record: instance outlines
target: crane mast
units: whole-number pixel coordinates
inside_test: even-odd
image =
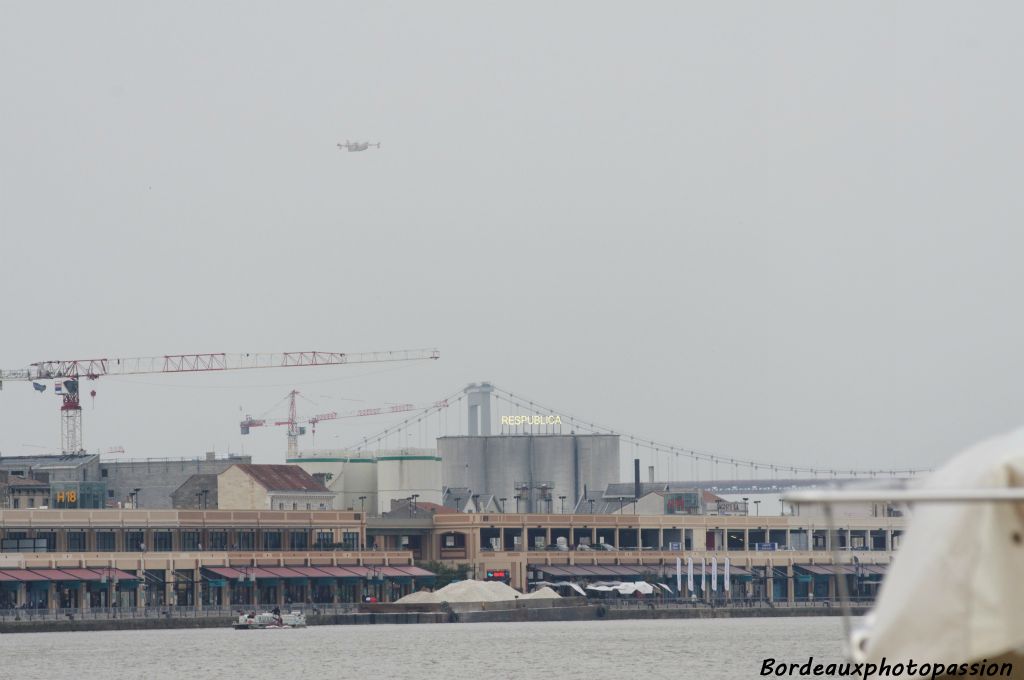
[[[62,393],[61,415],[61,443],[63,453],[79,453],[84,451],[82,443],[82,415],[79,386],[80,378],[93,380],[110,375],[138,375],[160,373],[210,372],[234,370],[371,363],[439,359],[439,351],[435,349],[412,349],[358,353],[344,353],[311,351],[268,353],[217,353],[183,354],[143,357],[43,361],[31,364],[27,368],[12,370],[0,370],[0,389],[4,381],[18,381],[57,380],[55,391]],[[289,451],[294,443],[297,449],[298,428],[295,424],[295,406],[293,393],[291,405],[289,433]],[[36,388],[42,391],[45,387],[37,384]]]

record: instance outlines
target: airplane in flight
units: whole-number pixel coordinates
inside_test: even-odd
[[[346,150],[350,152],[355,152],[364,151],[371,147],[380,148],[380,143],[375,144],[367,142],[349,142],[347,139],[344,144],[338,143],[337,145],[339,149]]]

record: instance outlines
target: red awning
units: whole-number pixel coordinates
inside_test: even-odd
[[[398,569],[394,567],[388,566],[382,566],[378,568],[378,572],[383,576],[390,577],[408,577],[409,575]]]
[[[305,577],[314,578],[329,578],[332,576],[326,573],[319,568],[311,567],[291,567],[289,568]]]
[[[18,582],[20,580],[11,575],[8,575],[6,571],[0,569],[0,582]]]
[[[32,569],[31,571],[43,577],[48,580],[61,581],[73,581],[78,579],[60,570],[54,569]]]
[[[304,575],[290,568],[278,567],[264,567],[263,569],[268,572],[279,578],[305,578]]]
[[[352,571],[353,567],[345,567],[345,568],[333,566],[319,566],[315,568],[330,577],[343,578],[362,578],[361,574],[354,571]]]
[[[103,574],[87,569],[65,569],[60,570],[74,577],[75,579],[83,581],[103,581]]]
[[[50,579],[43,575],[29,570],[15,569],[17,570],[8,570],[6,573],[20,581],[36,582],[39,581],[49,581]]]
[[[406,565],[395,567],[410,576],[417,577],[436,577],[436,574],[422,568],[416,566]]]
[[[243,572],[232,568],[224,567],[203,567],[208,571],[225,578],[232,579],[236,579],[243,578],[244,576]]]
[[[355,576],[361,578],[370,578],[373,574],[369,568],[362,566],[350,565],[349,567],[348,565],[343,568],[350,572],[352,576]]]

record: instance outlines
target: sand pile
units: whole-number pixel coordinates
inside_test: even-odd
[[[404,604],[440,602],[491,602],[513,600],[518,598],[527,597],[518,591],[501,582],[490,582],[471,580],[465,580],[450,584],[434,592],[420,591],[401,598],[396,602]]]
[[[528,599],[548,599],[561,598],[561,596],[549,587],[545,586],[529,594],[521,596]]]
[[[432,603],[436,603],[440,601],[435,592],[421,590],[403,597],[396,601],[398,603],[409,604]]]

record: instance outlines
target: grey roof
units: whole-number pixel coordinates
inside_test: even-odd
[[[60,454],[56,455],[10,456],[0,456],[0,469],[22,469],[26,468],[37,469],[70,468],[75,468],[89,463],[99,458],[99,454]]]

